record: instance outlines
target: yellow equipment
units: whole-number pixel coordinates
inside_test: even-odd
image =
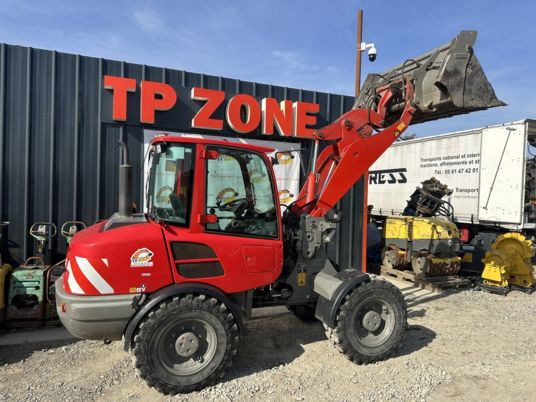
[[[461,259],[457,254],[460,248],[459,232],[455,224],[444,219],[433,217],[394,216],[386,218],[383,235],[386,245],[382,252],[382,264],[388,268],[405,269],[410,263],[414,272],[421,276],[439,276],[454,275],[459,272],[461,265]]]
[[[534,255],[534,251],[532,246],[532,242],[519,233],[509,233],[499,236],[494,242],[482,261],[485,265],[482,275],[483,289],[496,293],[505,294],[509,292],[512,286],[530,292],[534,290],[535,282],[533,265],[531,263],[531,259]]]

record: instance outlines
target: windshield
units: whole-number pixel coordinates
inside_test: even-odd
[[[154,148],[149,182],[148,203],[148,213],[156,218],[187,226],[190,213],[191,203],[191,193],[193,185],[194,153],[194,145],[186,144],[167,144],[159,143]]]

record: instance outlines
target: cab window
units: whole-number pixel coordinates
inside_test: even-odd
[[[206,224],[206,230],[230,234],[277,238],[278,234],[277,215],[274,197],[274,188],[269,170],[264,159],[257,153],[248,151],[222,147],[207,147],[212,151],[216,151],[217,158],[213,159],[207,159],[206,194],[206,213],[217,216],[219,222]]]
[[[194,152],[194,146],[189,144],[163,144],[157,144],[154,148],[149,183],[148,212],[156,218],[182,225],[188,225],[191,207],[191,193],[193,184]]]

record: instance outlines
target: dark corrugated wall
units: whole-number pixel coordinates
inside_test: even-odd
[[[142,166],[143,126],[110,124],[102,123],[101,97],[102,93],[102,75],[107,74],[160,82],[178,81],[183,86],[197,86],[224,90],[229,93],[246,93],[258,97],[267,96],[295,101],[301,100],[320,103],[319,126],[333,120],[352,107],[353,97],[280,87],[168,69],[2,44],[0,58],[0,176],[2,185],[0,189],[0,220],[11,222],[6,232],[9,244],[9,254],[13,260],[20,261],[33,253],[35,249],[34,241],[28,234],[29,227],[35,221],[52,221],[59,227],[67,220],[81,220],[88,224],[109,216],[117,209],[118,196],[117,191],[119,156],[118,138],[124,139],[131,150],[131,164],[135,173],[133,179],[133,196],[138,205],[142,205]],[[360,240],[362,231],[363,185],[361,180],[339,204],[344,217],[339,230],[337,244],[330,247],[331,256],[340,264],[359,267],[361,259]],[[66,249],[65,239],[57,236],[48,247],[53,260],[61,259]],[[276,135],[269,140],[279,140]],[[309,149],[309,141],[303,144]]]

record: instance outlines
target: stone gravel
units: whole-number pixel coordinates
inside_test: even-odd
[[[165,396],[148,387],[137,377],[129,354],[123,351],[120,341],[108,345],[101,342],[71,340],[0,347],[0,401],[102,401],[115,400],[170,401],[236,401],[248,400],[279,401],[283,399],[293,401],[327,400],[332,401],[439,400],[529,400],[536,394],[536,296],[513,291],[507,297],[471,290],[437,293],[418,289],[407,283],[393,282],[402,288],[409,305],[409,327],[403,347],[389,360],[365,366],[355,365],[339,354],[327,340],[320,323],[303,322],[282,308],[262,309],[247,325],[247,334],[232,367],[221,383],[198,392],[172,397]]]

